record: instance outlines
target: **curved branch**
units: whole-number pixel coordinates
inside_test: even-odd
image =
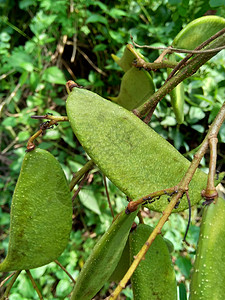
[[[164,96],[174,89],[177,85],[185,79],[191,76],[204,64],[211,58],[219,52],[218,50],[218,52],[210,53],[198,54],[190,60],[188,61],[186,66],[182,69],[178,71],[178,73],[171,78],[155,93],[142,105],[133,111],[135,115],[139,116],[137,117],[142,117],[149,113],[158,103],[160,101],[164,98]],[[218,38],[205,48],[209,49],[216,48],[221,46],[225,46],[225,34],[224,34]],[[148,119],[144,121],[147,123],[150,118],[148,115]]]
[[[146,45],[139,45],[135,42],[134,41],[132,36],[130,36],[131,40],[134,45],[135,46],[139,48],[146,48],[154,50],[168,50],[172,52],[183,53],[197,54],[210,53],[217,52],[222,50],[225,49],[225,46],[219,46],[212,49],[200,50],[195,49],[193,50],[184,49],[169,47],[157,47]],[[225,28],[224,28],[211,37],[206,41],[202,44],[204,44],[204,46],[208,44],[215,39],[225,33]]]

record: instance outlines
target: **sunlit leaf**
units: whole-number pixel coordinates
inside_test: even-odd
[[[106,18],[98,14],[92,14],[91,16],[87,18],[86,23],[86,24],[91,23],[102,23],[106,25],[108,24],[108,22]]]
[[[64,75],[62,71],[55,66],[54,66],[46,69],[43,74],[42,79],[48,82],[58,84],[63,84],[63,86],[66,82],[65,76]]]
[[[84,189],[79,192],[79,197],[82,204],[89,209],[95,212],[95,213],[100,215],[101,213],[98,203],[94,194],[94,191],[90,190],[86,190]]]

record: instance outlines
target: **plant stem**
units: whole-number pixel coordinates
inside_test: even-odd
[[[182,69],[178,71],[178,73],[171,78],[155,93],[142,105],[133,111],[137,116],[142,117],[146,115],[149,111],[158,104],[158,102],[162,100],[164,96],[170,92],[181,82],[192,75],[204,64],[211,58],[219,52],[214,52],[212,53],[203,53],[195,55],[192,59],[188,61],[187,65]],[[223,34],[223,35],[219,37],[209,45],[205,49],[210,49],[217,48],[217,47],[225,45],[225,34]],[[150,119],[151,115],[149,118]]]
[[[139,219],[140,224],[145,224],[144,221],[144,220],[141,214],[141,211],[139,211],[137,215]]]
[[[163,195],[168,194],[168,195],[173,194],[177,192],[177,186],[176,186],[166,189],[150,193],[150,194],[143,196],[145,197],[139,198],[140,199],[134,201],[130,201],[127,207],[128,211],[132,212],[136,210],[139,207],[137,206],[144,204],[147,200],[147,202],[150,201],[156,197],[159,197]]]
[[[14,272],[12,273],[8,276],[2,281],[1,281],[0,285],[0,289],[12,276],[15,276],[13,275],[17,272]]]
[[[88,176],[88,172],[86,173],[85,174],[79,184],[78,188],[74,193],[73,198],[72,196],[72,201],[74,201],[77,196],[82,188],[83,188],[83,186],[85,182],[86,180],[87,182]]]
[[[65,272],[75,285],[76,282],[72,276],[65,268],[58,260],[53,261]]]
[[[106,177],[103,173],[103,180],[105,188],[107,198],[109,207],[111,212],[112,217],[114,218],[114,214],[110,198],[109,194],[106,180]]]
[[[169,75],[166,81],[168,81],[178,70],[182,68],[186,65],[186,61],[188,61],[193,55],[193,53],[189,53],[184,59],[182,59],[172,71]],[[202,43],[197,47],[193,50],[200,50],[209,44],[214,40],[224,33],[225,33],[225,29],[223,29],[218,32]]]
[[[43,300],[43,297],[39,289],[38,288],[38,287],[35,281],[34,282],[34,278],[33,278],[31,273],[30,270],[26,270],[26,272],[31,282],[33,287],[36,291],[40,300]]]
[[[208,202],[211,203],[218,195],[217,191],[215,187],[214,180],[216,171],[217,153],[217,145],[218,141],[217,137],[212,136],[212,137],[209,138],[210,158],[209,167],[209,171],[207,185],[206,190],[203,191],[202,194],[206,200],[206,204],[208,200]]]
[[[136,256],[133,262],[125,275],[115,290],[111,295],[108,300],[113,300],[117,299],[118,296],[124,287],[125,288],[128,281],[134,272],[140,262],[144,257],[153,241],[155,240],[156,236],[160,233],[163,226],[168,219],[179,198],[184,194],[180,191],[172,197],[171,202],[169,203],[157,225],[151,234],[146,242]]]
[[[214,52],[219,51],[225,49],[225,47],[223,46],[219,46],[212,49],[198,50],[202,48],[192,50],[175,48],[170,46],[168,47],[158,47],[147,45],[139,45],[135,42],[134,41],[132,36],[130,36],[132,41],[133,45],[139,48],[143,48],[157,50],[162,50],[167,51],[165,50],[170,50],[170,52],[185,53],[193,54],[206,53]],[[219,31],[214,35],[207,40],[205,45],[206,45],[216,38],[224,33],[225,33],[225,28]],[[204,41],[203,44],[205,43]]]
[[[19,275],[21,271],[19,270],[20,271],[16,271],[14,274],[12,279],[9,283],[5,291],[3,296],[0,300],[3,300],[8,299],[10,291],[14,283]]]
[[[134,272],[140,262],[144,257],[157,235],[160,233],[163,226],[168,219],[177,202],[184,192],[188,191],[188,186],[196,170],[208,147],[210,138],[217,136],[220,128],[225,120],[225,101],[218,114],[210,127],[208,132],[199,149],[195,155],[193,160],[191,164],[186,173],[178,185],[178,193],[174,194],[170,202],[164,211],[163,210],[162,216],[158,223],[146,242],[141,249],[137,255],[136,255],[134,260],[127,272],[115,290],[108,299],[110,300],[116,300],[119,294],[126,285],[128,281]]]
[[[7,25],[20,34],[29,40],[31,40],[31,38],[25,33],[20,29],[11,23],[5,18],[0,19]]]
[[[56,122],[61,122],[68,121],[68,117],[66,116],[55,116],[48,114],[41,116],[35,115],[30,117],[33,119],[39,119],[37,120],[42,119],[40,120],[45,119],[54,120]]]
[[[46,130],[50,128],[54,125],[58,125],[58,122],[61,122],[68,121],[68,117],[66,116],[54,116],[47,114],[46,115],[40,116],[31,116],[32,119],[50,119],[50,121],[47,121],[43,123],[40,125],[40,129],[33,135],[30,137],[27,143],[27,152],[31,151],[35,149],[34,140],[39,136],[44,134]]]
[[[176,67],[178,63],[167,60],[160,62],[155,62],[151,63],[145,62],[142,58],[138,58],[136,62],[134,64],[135,67],[140,68],[144,68],[144,69],[149,71],[150,70],[154,70],[162,68],[172,68]]]
[[[84,175],[85,174],[93,168],[94,164],[93,160],[89,160],[79,171],[74,174],[74,176],[71,181],[69,185],[70,191],[72,191],[75,186],[80,180]]]

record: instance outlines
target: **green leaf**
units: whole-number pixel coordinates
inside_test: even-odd
[[[99,44],[95,46],[93,50],[94,52],[103,51],[108,47],[104,44]]]
[[[185,17],[187,14],[187,9],[185,7],[181,6],[179,6],[178,9],[179,14],[183,17]]]
[[[20,9],[22,9],[26,10],[29,6],[34,6],[32,5],[36,6],[37,5],[36,0],[21,0],[20,2],[19,0],[19,5]]]
[[[0,220],[0,224],[1,226],[5,225],[9,225],[10,223],[10,217],[8,213],[3,213],[1,210],[0,212],[0,216],[1,216]]]
[[[87,18],[86,23],[86,24],[91,23],[102,23],[106,25],[108,24],[108,22],[106,18],[98,14],[92,14],[91,16]]]
[[[28,72],[26,71],[24,71],[21,75],[19,81],[19,82],[21,86],[24,85],[26,81],[28,76]]]
[[[26,275],[22,274],[20,276],[20,281],[17,288],[19,289],[17,289],[24,297],[29,298],[33,298],[34,292],[34,291],[31,281],[29,280],[30,279],[24,276]]]
[[[58,129],[54,129],[52,130],[48,130],[45,135],[44,138],[46,140],[50,139],[55,140],[59,139],[60,137],[60,131],[59,133]]]
[[[219,135],[221,139],[221,141],[224,141],[225,139],[225,123],[223,123],[220,129],[219,134]]]
[[[177,124],[176,119],[175,118],[171,116],[167,116],[161,123],[161,125],[168,126],[173,126]]]
[[[83,165],[70,159],[68,159],[67,162],[69,166],[70,167],[72,172],[75,173],[80,169],[84,166]]]
[[[42,79],[50,83],[60,84],[64,85],[66,82],[66,80],[63,73],[58,67],[54,66],[46,69],[43,74]]]
[[[20,142],[25,141],[30,137],[30,136],[29,132],[25,131],[21,131],[23,132],[19,132],[18,137]]]
[[[180,283],[179,288],[179,299],[182,300],[187,300],[186,288],[184,283]]]
[[[28,54],[25,52],[21,50],[17,50],[15,51],[14,51],[10,58],[9,57],[8,63],[11,67],[16,68],[23,69],[29,72],[33,71],[33,64],[32,57]]]
[[[115,31],[111,30],[109,30],[109,33],[112,39],[113,39],[120,43],[124,43],[124,40],[120,32]]]
[[[190,259],[189,259],[185,257],[180,257],[182,256],[178,257],[176,261],[176,265],[178,266],[181,271],[182,274],[187,278],[189,278],[191,269],[192,269],[192,265]]]
[[[28,62],[22,62],[20,65],[20,67],[29,72],[32,72],[33,70],[33,64]]]
[[[224,0],[210,0],[209,3],[209,4],[212,8],[222,6],[224,6],[225,4]]]
[[[54,100],[53,98],[53,102],[58,106],[65,106],[65,101],[59,98],[55,98]]]
[[[215,103],[215,104],[211,111],[210,112],[208,123],[210,124],[215,118],[219,111],[221,107],[222,106],[218,103]]]
[[[202,119],[205,117],[205,114],[201,108],[197,107],[191,107],[189,113],[189,123],[193,124]]]
[[[38,36],[54,22],[57,17],[58,16],[53,14],[49,15],[46,15],[41,9],[32,20],[32,23],[30,24],[30,28],[33,33],[37,36]]]
[[[46,150],[52,147],[52,143],[50,142],[42,142],[39,146],[39,148]]]
[[[80,30],[82,32],[86,35],[87,35],[91,32],[89,28],[87,28],[89,27],[85,25],[81,27]]]
[[[76,82],[77,84],[85,87],[86,86],[90,85],[91,84],[88,80],[81,78],[82,79],[77,79]]]
[[[193,125],[190,127],[197,131],[201,133],[203,133],[205,129],[202,125],[198,124],[194,124],[196,125]]]
[[[111,17],[116,18],[120,18],[127,15],[128,14],[124,11],[120,9],[115,8],[111,8],[113,9],[110,9],[109,14]]]
[[[169,134],[169,137],[172,138],[173,142],[174,140],[174,144],[175,148],[179,150],[182,145],[184,140],[184,136],[183,135],[178,128],[174,128],[174,126]]]
[[[2,122],[2,125],[5,126],[15,127],[17,124],[16,118],[14,117],[9,117],[5,118]]]
[[[38,84],[40,80],[40,75],[38,73],[34,72],[33,71],[30,75],[30,86],[33,92],[34,90],[35,92],[35,88],[36,89]]]
[[[57,296],[65,298],[72,290],[72,287],[70,283],[67,279],[64,279],[60,280],[56,288],[56,292]]]
[[[92,190],[84,190],[84,189],[79,192],[79,196],[80,200],[83,205],[97,214],[100,215],[101,213],[99,206],[94,193]]]
[[[169,4],[173,5],[177,5],[181,3],[183,1],[179,0],[169,0]]]
[[[104,4],[100,1],[91,1],[91,5],[99,6],[105,13],[107,10],[107,5]]]
[[[1,42],[7,42],[11,39],[10,35],[6,32],[1,32],[0,34],[0,38]]]
[[[68,145],[74,148],[76,147],[76,144],[73,137],[73,133],[71,129],[72,128],[69,128],[65,130],[61,137]]]
[[[18,293],[14,293],[10,295],[10,300],[24,300],[24,297],[18,294]]]
[[[48,267],[48,265],[44,265],[44,266],[30,270],[31,273],[34,279],[38,279],[43,276],[45,272]]]

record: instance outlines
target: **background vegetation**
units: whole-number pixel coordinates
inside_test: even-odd
[[[0,39],[0,111],[1,123],[0,186],[1,190],[0,207],[0,255],[3,260],[7,249],[9,226],[9,213],[13,191],[18,177],[27,139],[39,128],[40,122],[29,117],[35,114],[41,115],[49,112],[65,116],[65,106],[66,92],[64,84],[71,79],[104,97],[117,96],[122,72],[110,57],[112,53],[121,56],[125,45],[130,42],[130,33],[138,44],[169,45],[184,25],[197,18],[206,14],[225,15],[224,0],[143,0],[131,1],[54,0],[27,0],[13,1],[1,0]],[[193,155],[193,151],[202,140],[208,127],[224,101],[225,83],[224,51],[202,67],[200,71],[185,82],[185,123],[179,126],[171,109],[169,97],[165,97],[158,106],[150,125],[159,133],[168,140],[190,160]],[[88,182],[74,202],[73,229],[69,245],[59,260],[75,279],[99,236],[108,228],[112,219],[107,203],[102,174],[94,168]],[[189,280],[198,237],[201,206],[193,209],[192,223],[187,239],[191,246],[181,244],[187,221],[187,213],[172,215],[163,232],[174,243],[173,259],[177,273],[177,279],[181,292]],[[88,161],[86,155],[76,139],[68,123],[62,123],[38,139],[39,147],[48,150],[59,160],[69,181],[74,173]],[[72,284],[67,276],[55,263],[50,264],[31,271],[45,299],[66,299],[72,288]],[[22,273],[13,287],[10,300],[39,299],[26,275]],[[110,196],[115,212],[120,212],[126,203],[125,197],[111,182],[107,181]],[[217,170],[223,171],[225,156],[222,148],[225,137],[224,124],[219,133],[218,160]],[[160,215],[146,210],[143,214],[146,223],[154,225]],[[166,77],[166,71],[155,71],[154,81],[159,88]],[[115,285],[108,283],[95,299],[103,299]],[[158,57],[159,51],[141,51],[151,62]],[[129,287],[122,292],[125,299],[132,299],[132,293]],[[202,168],[207,169],[207,157],[202,162]]]

